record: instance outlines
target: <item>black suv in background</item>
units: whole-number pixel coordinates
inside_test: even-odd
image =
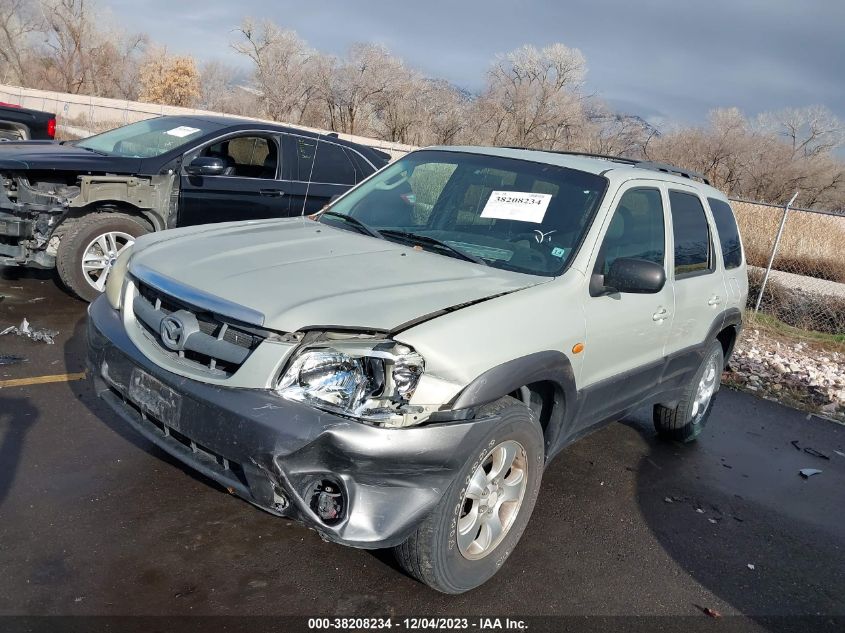
[[[56,127],[56,119],[52,113],[23,108],[17,105],[0,102],[0,142],[7,141],[34,140],[50,140],[55,137]]]
[[[142,234],[174,227],[238,220],[286,217],[312,213],[389,162],[390,154],[328,135],[238,118],[205,116],[154,117],[75,142],[12,142],[0,144],[0,264],[56,268],[63,283],[79,297],[91,301],[104,290],[106,279],[121,250]]]

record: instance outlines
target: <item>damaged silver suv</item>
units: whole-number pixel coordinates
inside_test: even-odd
[[[300,520],[331,541],[361,548],[394,548],[399,563],[410,574],[440,591],[459,594],[489,580],[511,555],[533,511],[545,465],[571,441],[643,405],[653,406],[657,431],[680,441],[694,440],[705,424],[740,327],[747,291],[746,267],[735,219],[724,195],[684,169],[626,159],[511,149],[456,147],[418,150],[389,165],[310,218],[250,221],[167,231],[142,236],[115,263],[104,295],[89,307],[89,361],[96,390],[125,421],[158,446],[267,512]]]

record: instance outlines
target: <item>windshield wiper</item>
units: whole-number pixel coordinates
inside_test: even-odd
[[[107,156],[111,155],[106,152],[99,150],[94,149],[89,147],[80,145],[76,145],[76,147],[79,147],[87,151],[103,156]]]
[[[351,225],[357,228],[362,232],[372,237],[383,239],[382,234],[377,230],[370,227],[355,217],[330,210],[324,210],[319,215],[320,219],[324,216],[337,217],[347,222]]]
[[[398,230],[381,230],[381,235],[385,237],[392,237],[401,239],[419,245],[426,245],[444,250],[461,259],[475,263],[487,266],[487,262],[481,258],[461,250],[453,246],[448,243],[426,235]]]

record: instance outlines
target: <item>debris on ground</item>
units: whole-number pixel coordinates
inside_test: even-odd
[[[15,355],[0,355],[0,366],[10,365],[15,364],[26,361],[27,359],[23,357]]]
[[[806,453],[811,455],[825,460],[829,460],[830,458],[829,456],[815,449],[808,447],[806,447],[802,450]]]
[[[720,612],[716,610],[709,607],[703,607],[698,605],[694,605],[705,614],[710,617],[715,618],[721,618],[722,616]]]
[[[822,459],[829,460],[830,458],[829,456],[811,447],[801,447],[798,440],[793,440],[789,443],[797,450],[802,451],[808,454]]]
[[[48,344],[54,344],[54,338],[58,333],[57,331],[41,328],[32,328],[25,317],[19,326],[11,326],[6,328],[0,332],[0,336],[10,334],[14,334],[18,336],[25,336],[36,342],[44,342]]]
[[[814,475],[821,474],[822,472],[821,470],[810,468],[804,468],[799,471],[800,476],[805,479],[807,479]]]
[[[838,455],[842,457],[845,457],[845,453],[842,453],[844,452],[838,450],[834,450],[834,452]]]
[[[805,342],[785,341],[762,329],[748,328],[737,343],[731,361],[731,371],[724,374],[722,379],[725,383],[789,405],[845,420],[845,352],[834,351]]]
[[[748,569],[753,571],[754,569],[755,571],[755,565],[750,563],[748,564],[747,565]]]

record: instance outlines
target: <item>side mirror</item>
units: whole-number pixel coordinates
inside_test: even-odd
[[[186,173],[192,175],[203,175],[207,176],[222,175],[226,168],[226,163],[220,157],[198,156],[188,165],[184,168]]]
[[[664,287],[666,279],[665,271],[662,265],[644,259],[628,258],[619,258],[614,261],[604,279],[605,292],[611,292],[645,294],[651,294],[659,292]]]

